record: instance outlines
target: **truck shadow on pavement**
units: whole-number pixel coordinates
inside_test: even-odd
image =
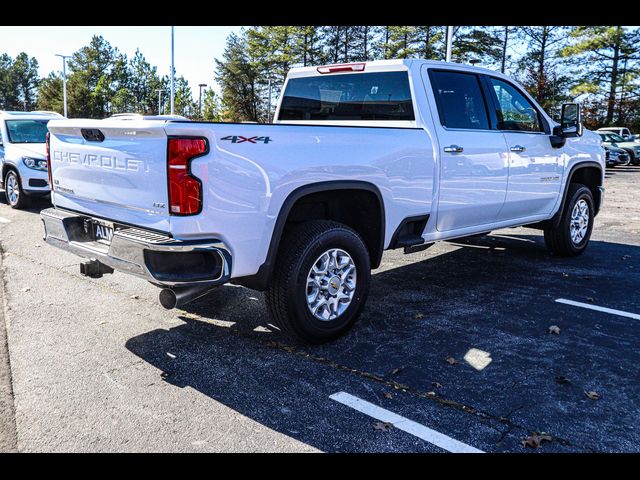
[[[452,244],[458,248],[433,256],[429,250],[416,256],[385,256],[382,270],[374,272],[368,303],[356,327],[345,338],[320,346],[299,345],[261,327],[267,317],[261,294],[241,287],[225,286],[188,305],[183,324],[168,330],[158,329],[130,339],[125,347],[162,371],[163,380],[179,387],[188,386],[266,426],[326,451],[389,450],[389,446],[355,429],[352,436],[332,420],[318,418],[332,404],[327,395],[368,385],[392,392],[403,388],[412,396],[435,392],[435,397],[450,400],[525,431],[546,431],[563,439],[564,445],[582,445],[578,450],[615,451],[638,451],[640,443],[640,391],[635,383],[640,376],[637,321],[556,303],[558,297],[640,313],[637,295],[630,295],[640,282],[640,247],[592,240],[586,254],[572,259],[554,258],[547,254],[540,235],[498,235],[468,238]],[[503,438],[494,449],[521,451],[520,443]],[[603,397],[599,402],[586,398],[584,391],[596,391]],[[561,335],[549,334],[550,325],[560,326]],[[316,419],[325,427],[310,429],[309,423]],[[428,398],[420,398],[420,402],[434,404]]]

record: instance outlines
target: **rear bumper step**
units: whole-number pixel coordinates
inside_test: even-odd
[[[41,216],[44,226],[44,239],[47,243],[85,258],[94,259],[114,269],[144,278],[157,285],[168,287],[211,286],[220,285],[229,281],[232,257],[225,243],[215,239],[207,240],[185,241],[177,240],[164,234],[120,224],[114,222],[113,236],[109,244],[97,242],[91,238],[91,234],[86,230],[87,220],[102,220],[64,210],[50,208],[42,211]]]

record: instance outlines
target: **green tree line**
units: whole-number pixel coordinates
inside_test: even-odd
[[[130,59],[101,36],[94,36],[88,45],[81,48],[67,60],[67,101],[69,117],[104,118],[113,114],[129,112],[154,115],[170,113],[170,79],[168,75],[160,76],[155,66],[150,65],[139,50]],[[61,72],[52,72],[45,78],[38,78],[38,64],[36,58],[29,58],[26,53],[20,53],[14,60],[7,54],[0,55],[0,110],[31,110],[36,109],[63,112],[63,79]],[[195,118],[199,117],[198,102],[194,101],[191,87],[183,76],[176,75],[174,113]],[[213,90],[209,89],[203,92],[203,112],[211,119],[219,118],[219,101]]]
[[[453,28],[452,61],[477,65],[514,76],[548,112],[555,114],[563,101],[576,99],[584,105],[587,127],[623,124],[640,131],[640,30],[615,26],[465,26]],[[212,61],[212,76],[220,87],[220,98],[210,87],[204,91],[201,112],[189,84],[183,76],[176,75],[175,113],[189,117],[216,120],[264,122],[271,118],[287,72],[291,67],[394,58],[417,58],[445,60],[446,27],[440,26],[344,26],[251,26],[228,36],[223,56]],[[169,113],[169,75],[160,76],[139,50],[130,59],[100,36],[94,36],[88,45],[73,53],[68,62],[67,87],[69,117],[103,118],[115,113],[134,112],[148,114]],[[38,61],[21,52],[15,59],[6,54],[0,55],[0,109],[19,110],[42,109],[62,112],[62,76],[54,71],[44,78],[38,78]],[[269,91],[272,99],[269,113]],[[159,91],[162,102],[158,106]]]

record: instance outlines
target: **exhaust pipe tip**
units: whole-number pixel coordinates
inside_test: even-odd
[[[159,302],[165,309],[170,310],[176,308],[177,304],[177,298],[175,293],[172,289],[168,288],[163,288],[159,294]]]
[[[177,287],[171,288],[164,288],[160,291],[159,298],[160,303],[164,308],[169,310],[180,307],[209,293],[214,289],[218,287],[217,284],[213,286],[209,285],[207,286]]]

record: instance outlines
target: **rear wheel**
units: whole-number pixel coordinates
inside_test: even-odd
[[[575,256],[580,254],[586,249],[592,231],[595,211],[593,197],[589,188],[582,184],[571,183],[567,195],[567,200],[563,210],[561,219],[557,227],[548,227],[544,229],[544,237],[546,246],[551,253],[561,256]]]
[[[28,198],[24,193],[20,184],[20,180],[16,172],[10,169],[6,174],[4,184],[7,201],[12,208],[18,209],[25,208],[30,203]]]
[[[356,321],[366,301],[370,282],[370,264],[369,253],[363,240],[355,231],[346,225],[331,221],[308,221],[291,230],[284,239],[276,261],[274,277],[264,297],[273,325],[287,335],[297,337],[309,343],[322,343],[336,338],[347,332]]]

